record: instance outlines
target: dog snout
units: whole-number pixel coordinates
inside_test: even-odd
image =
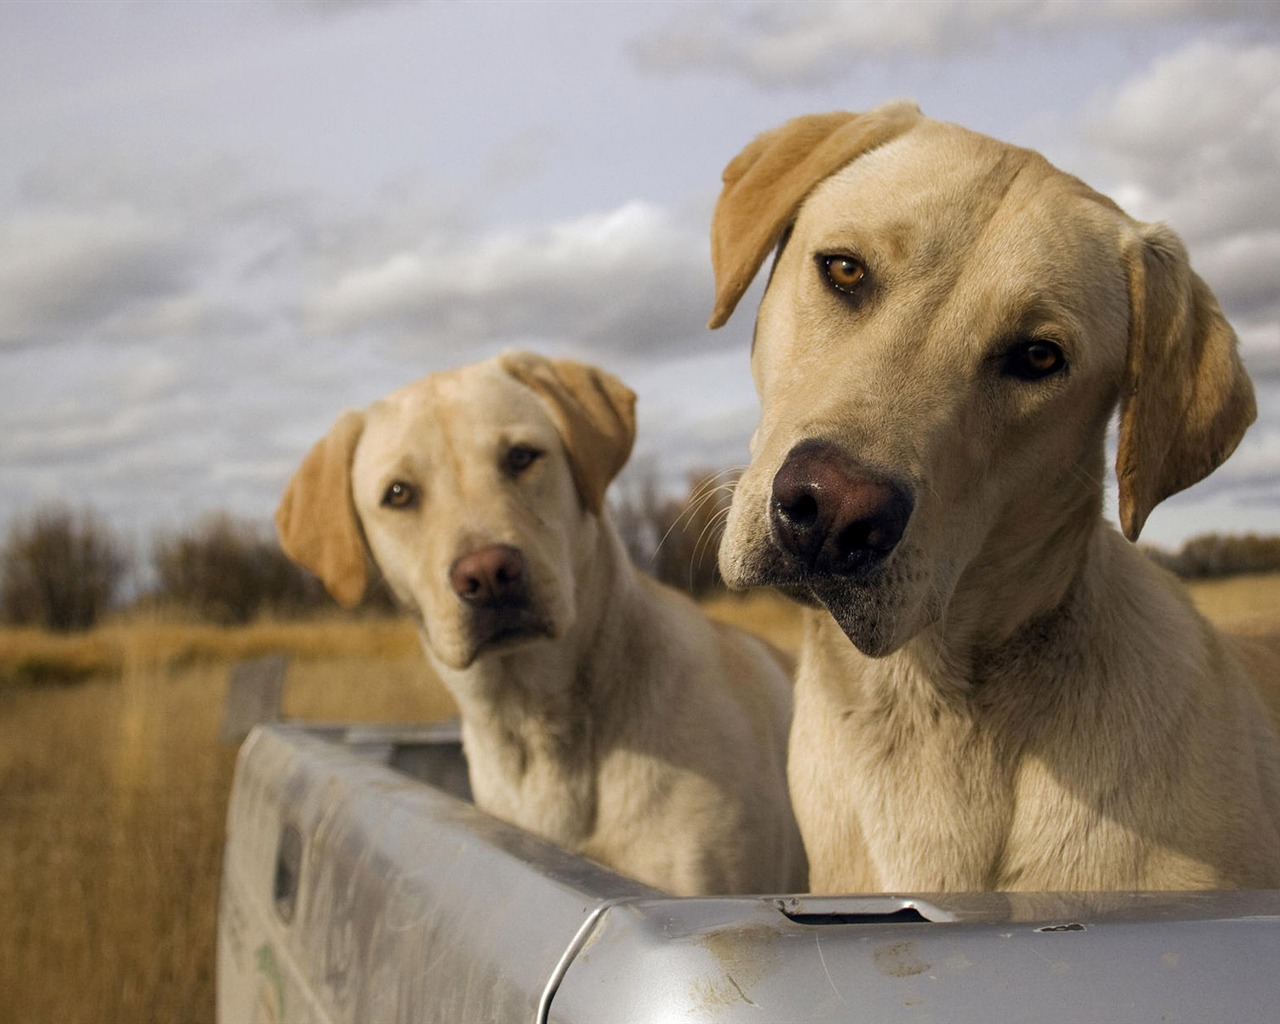
[[[900,542],[913,510],[913,499],[904,487],[869,471],[831,444],[811,439],[794,447],[773,479],[771,513],[774,534],[782,548],[811,571],[851,576],[869,569],[887,557]]]
[[[498,544],[485,547],[458,558],[450,568],[450,582],[454,591],[464,602],[484,608],[522,603],[528,595],[524,556],[520,550],[509,545]]]

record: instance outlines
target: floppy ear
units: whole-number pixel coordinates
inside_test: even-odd
[[[857,157],[903,134],[923,118],[914,102],[889,103],[862,114],[843,112],[798,117],[758,136],[728,164],[723,174],[724,185],[713,218],[711,234],[712,263],[716,281],[716,300],[709,327],[716,328],[726,323],[762,263],[792,221],[800,204],[814,186]]]
[[[1117,471],[1121,525],[1127,538],[1136,540],[1150,512],[1160,501],[1206,477],[1230,455],[1257,414],[1253,389],[1239,356],[1237,338],[1209,288],[1191,268],[1184,247],[1175,233],[1160,225],[1140,225],[1126,252],[1131,307],[1127,364],[1121,402]]]
[[[587,507],[597,514],[602,510],[605,489],[629,458],[635,436],[635,393],[614,376],[593,366],[569,360],[552,360],[531,353],[511,352],[500,356],[500,363],[506,372],[539,395],[546,403],[567,451],[577,487]]]
[[[367,581],[366,551],[351,492],[351,467],[354,451],[364,426],[364,413],[349,410],[340,416],[328,433],[309,452],[289,482],[274,518],[282,548],[289,557],[318,576],[332,596],[345,607],[354,607],[363,596]]]

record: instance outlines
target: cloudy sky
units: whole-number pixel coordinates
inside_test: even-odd
[[[292,468],[343,407],[363,405],[415,377],[517,345],[597,361],[640,392],[639,464],[678,482],[688,470],[740,465],[758,411],[748,372],[749,315],[707,332],[712,289],[706,233],[723,166],[754,134],[797,114],[915,98],[926,112],[1041,151],[1147,220],[1166,220],[1179,232],[1237,328],[1260,396],[1261,419],[1223,470],[1153,514],[1143,538],[1171,546],[1202,530],[1276,532],[1280,494],[1280,4],[1189,0],[999,0],[832,3],[531,3],[83,2],[0,2],[0,530],[47,501],[89,507],[144,548],[153,531],[181,528],[218,509],[266,520]]]

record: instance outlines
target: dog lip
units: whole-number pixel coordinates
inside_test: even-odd
[[[858,608],[864,609],[880,605],[883,599],[883,587],[890,585],[891,574],[888,570],[895,563],[895,553],[891,552],[885,559],[872,561],[853,573],[827,570],[806,564],[772,542],[763,557],[746,567],[746,572],[733,582],[740,588],[768,585],[805,606],[826,608],[838,622],[842,622]]]
[[[553,634],[547,630],[535,629],[512,629],[512,630],[495,633],[485,640],[478,649],[478,653],[482,653],[502,649],[521,642],[552,638]]]
[[[787,550],[778,537],[770,537],[770,558],[753,573],[748,585],[769,585],[781,589],[793,588],[808,591],[821,589],[828,585],[865,588],[875,587],[877,577],[894,558],[894,549],[870,551],[859,557],[847,557],[842,561],[822,557],[820,553],[811,558],[805,558]]]
[[[770,586],[808,608],[825,609],[852,644],[868,657],[881,657],[892,652],[896,645],[892,617],[882,606],[883,594],[878,593],[885,582],[875,570],[883,568],[884,563],[878,563],[857,577],[846,574],[813,570],[787,558],[784,552],[774,550],[770,564],[757,564],[733,584],[737,587]]]
[[[780,584],[774,587],[790,599],[808,607],[824,607],[823,602],[810,587],[797,584]]]
[[[822,592],[831,588],[823,585],[828,583],[838,586],[842,584],[847,588],[850,584],[848,577],[830,576],[798,566],[789,566],[785,568],[762,568],[748,573],[733,581],[731,589],[744,590],[757,587],[771,587],[790,599],[808,607],[827,607],[828,603]]]
[[[554,639],[557,632],[553,622],[526,604],[496,608],[480,609],[472,616],[471,627],[472,643],[477,654],[508,646],[525,640]]]

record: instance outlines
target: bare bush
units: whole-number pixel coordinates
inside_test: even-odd
[[[120,540],[88,508],[77,514],[62,505],[52,505],[36,510],[29,518],[15,522],[0,553],[0,610],[6,623],[37,626],[60,632],[91,628],[114,605],[130,565]]]
[[[180,607],[204,619],[221,624],[244,624],[266,613],[279,617],[303,616],[335,607],[320,580],[288,558],[280,547],[273,529],[269,525],[217,512],[188,532],[156,538],[151,552],[158,583],[154,597],[160,603]],[[394,610],[394,599],[376,575],[361,608],[384,613]]]
[[[189,532],[156,538],[151,556],[158,580],[156,597],[159,601],[180,607],[210,621],[223,624],[247,623],[265,611],[280,615],[297,615],[325,606],[327,600],[320,582],[290,561],[283,553],[268,527],[221,513],[210,517]]]
[[[689,478],[689,490],[682,499],[661,494],[655,472],[649,471],[625,482],[611,504],[611,512],[628,551],[636,565],[665,583],[699,597],[721,588],[723,583],[719,575],[717,561],[719,544],[730,500],[732,483],[728,474],[696,473]]]
[[[1280,571],[1280,536],[1244,535],[1225,535],[1213,533],[1200,535],[1187,540],[1177,552],[1171,552],[1156,548],[1145,548],[1147,555],[1165,568],[1186,579],[1207,579],[1241,574]]]

